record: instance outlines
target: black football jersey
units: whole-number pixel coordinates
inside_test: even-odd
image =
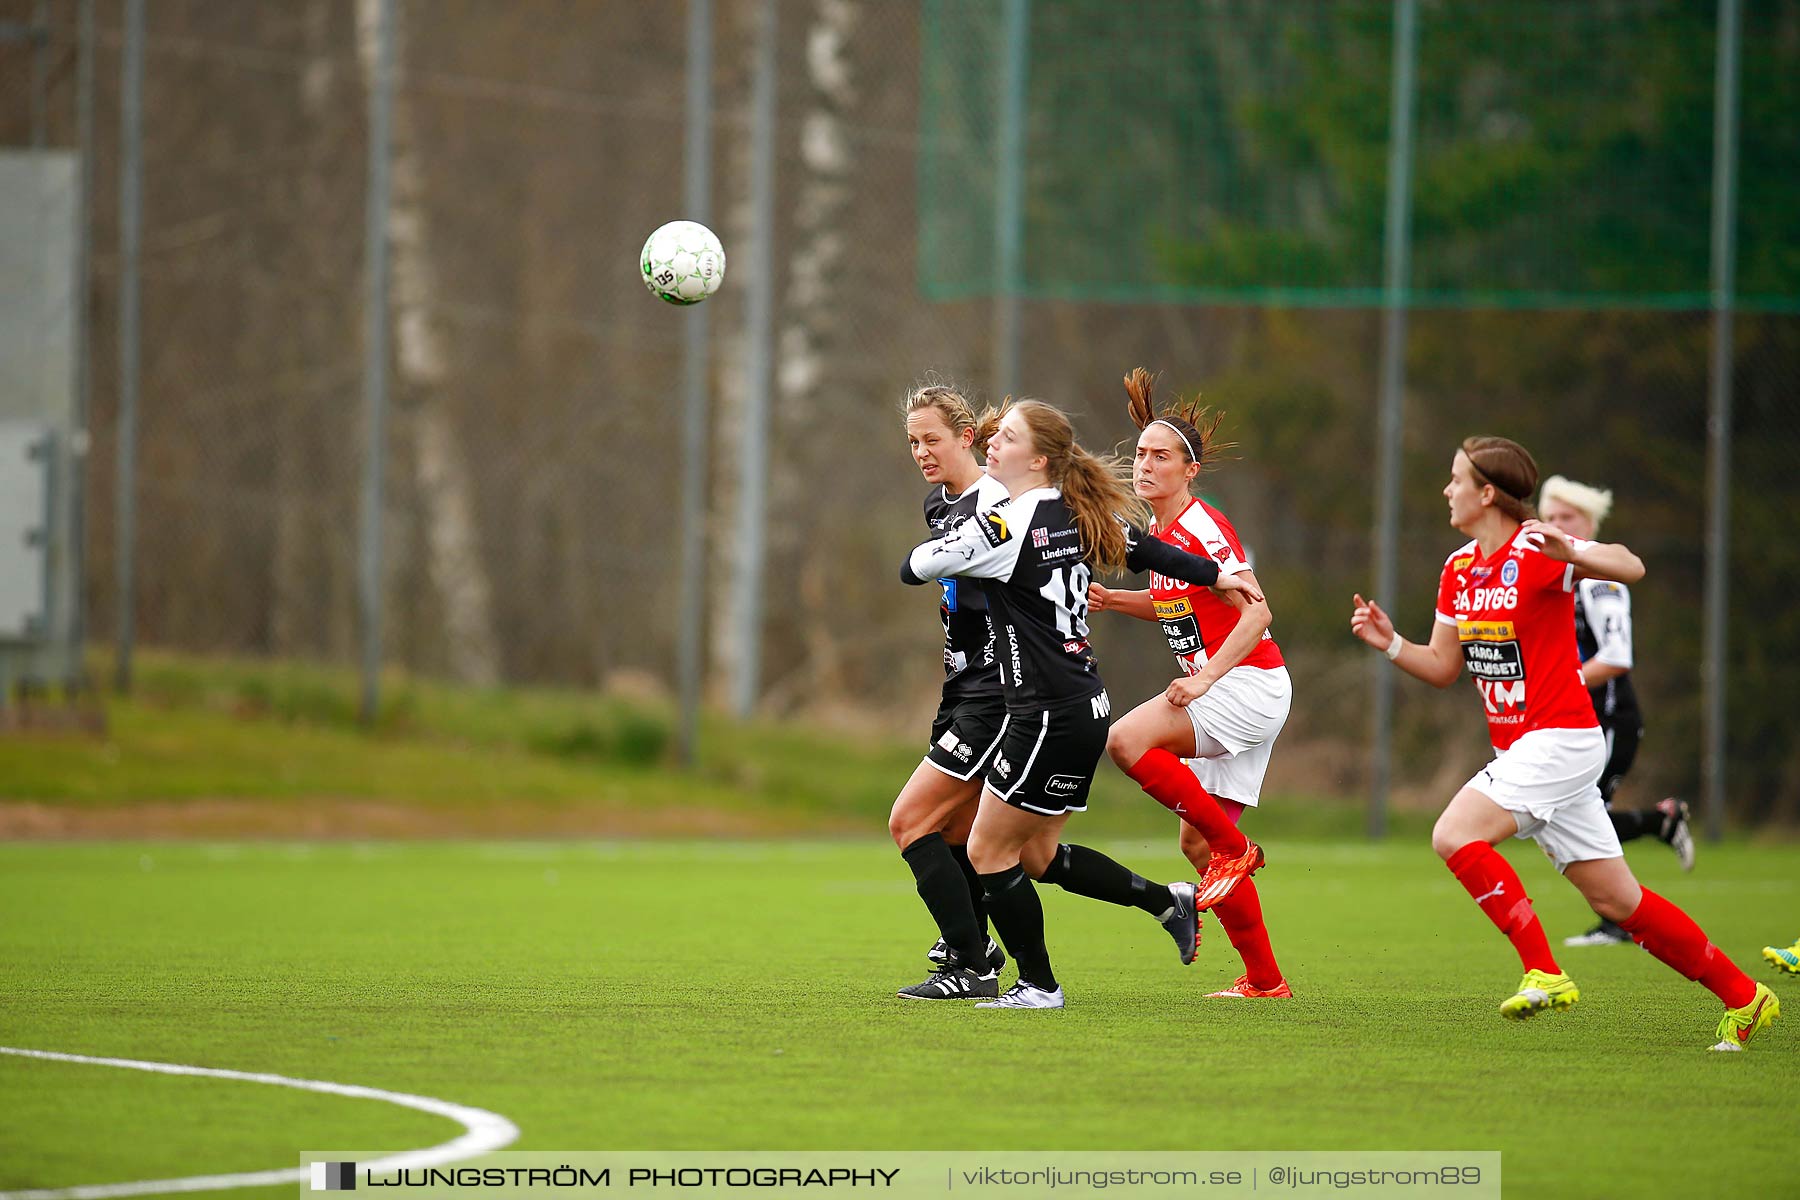
[[[1611,665],[1626,668],[1626,673],[1612,678],[1589,690],[1597,717],[1604,726],[1641,727],[1642,719],[1630,670],[1633,665],[1633,647],[1629,589],[1623,584],[1599,579],[1582,579],[1575,587],[1575,617],[1579,659],[1584,664],[1592,659]]]
[[[941,588],[940,614],[944,633],[944,694],[947,699],[997,695],[1001,692],[995,632],[983,587],[979,580],[951,575],[936,579]],[[934,536],[943,536],[985,507],[990,507],[1007,497],[1006,488],[984,472],[975,484],[952,499],[941,484],[926,495],[923,507],[925,521]]]
[[[1093,573],[1072,514],[1058,489],[1042,486],[984,507],[942,537],[914,548],[901,572],[909,584],[951,575],[982,580],[995,633],[1001,680],[1009,712],[1035,712],[1091,698],[1103,690],[1087,627],[1087,591]],[[1154,569],[1206,586],[1218,580],[1218,565],[1155,539],[1135,538],[1129,564],[1133,570]]]

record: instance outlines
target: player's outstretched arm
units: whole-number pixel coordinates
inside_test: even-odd
[[[1222,575],[1217,563],[1208,558],[1191,554],[1127,525],[1128,548],[1126,566],[1133,572],[1154,571],[1167,577],[1222,592],[1242,592],[1245,598],[1259,604],[1264,596],[1253,580],[1242,575]]]
[[[1091,583],[1088,592],[1089,613],[1112,611],[1147,621],[1157,620],[1151,595],[1148,590],[1111,589],[1097,583]]]
[[[1379,605],[1358,595],[1353,596],[1352,633],[1371,647],[1383,651],[1402,670],[1439,688],[1449,687],[1460,675],[1463,663],[1456,627],[1440,621],[1435,623],[1430,642],[1424,645],[1408,642],[1399,636],[1391,619]]]
[[[1554,525],[1533,519],[1523,523],[1520,529],[1551,559],[1574,564],[1577,576],[1609,580],[1629,585],[1638,582],[1647,572],[1642,560],[1623,544],[1590,542],[1574,539]]]
[[[905,584],[918,585],[934,579],[951,576],[1008,579],[1018,560],[1021,539],[1014,536],[1003,515],[989,511],[964,520],[943,536],[914,547],[901,566],[901,579]]]

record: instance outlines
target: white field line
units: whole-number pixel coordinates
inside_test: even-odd
[[[293,1078],[269,1073],[258,1073],[116,1058],[97,1057],[0,1046],[0,1054],[48,1060],[131,1069],[161,1074],[195,1076],[260,1083],[353,1098],[378,1100],[449,1118],[465,1127],[462,1135],[439,1145],[393,1155],[358,1166],[381,1173],[404,1169],[430,1167],[462,1160],[505,1147],[517,1139],[520,1131],[510,1120],[492,1112],[428,1097],[356,1085]],[[103,1200],[119,1197],[289,1184],[309,1179],[307,1168],[295,1167],[255,1172],[2,1192],[0,1200]]]

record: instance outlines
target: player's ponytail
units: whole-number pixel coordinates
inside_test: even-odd
[[[1143,524],[1148,520],[1148,508],[1132,491],[1128,464],[1113,456],[1096,456],[1077,444],[1067,415],[1040,400],[1020,400],[1009,406],[1020,412],[1030,430],[1033,450],[1047,459],[1046,474],[1058,486],[1075,522],[1087,561],[1100,572],[1118,572],[1124,568],[1127,551],[1126,534],[1118,519],[1123,518]]]
[[[1144,367],[1135,367],[1124,376],[1123,382],[1128,395],[1128,411],[1136,427],[1141,430],[1147,427],[1155,418],[1153,399],[1155,379]]]
[[[975,452],[985,460],[989,443],[997,431],[1006,406],[1010,401],[1010,397],[999,409],[992,406],[984,407],[979,414],[974,415],[975,438],[973,448]]]
[[[1060,486],[1087,551],[1087,561],[1099,572],[1116,573],[1124,569],[1128,547],[1125,528],[1118,522],[1121,517],[1142,526],[1148,523],[1149,515],[1146,504],[1135,496],[1130,485],[1129,465],[1114,456],[1097,456],[1074,444]]]
[[[1155,411],[1153,395],[1156,380],[1145,368],[1135,367],[1125,376],[1123,382],[1128,395],[1128,413],[1139,430],[1159,422],[1174,431],[1182,443],[1187,461],[1199,463],[1203,474],[1210,469],[1236,444],[1217,440],[1216,432],[1225,414],[1201,404],[1198,396],[1187,399],[1179,397],[1160,414]],[[1197,487],[1198,473],[1189,488]]]

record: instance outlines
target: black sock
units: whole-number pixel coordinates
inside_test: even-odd
[[[1147,880],[1098,851],[1080,845],[1059,845],[1049,865],[1040,877],[1041,882],[1058,886],[1071,893],[1126,907],[1136,907],[1160,919],[1174,907],[1174,901],[1167,886]]]
[[[1005,871],[982,875],[990,917],[1007,951],[1017,963],[1021,981],[1045,990],[1053,990],[1057,987],[1044,939],[1043,910],[1032,882],[1020,865],[1015,866]]]
[[[901,855],[915,875],[918,893],[936,923],[947,946],[953,951],[961,965],[982,974],[986,973],[986,938],[970,904],[967,886],[950,850],[940,834],[935,832],[916,839]]]
[[[984,935],[988,924],[984,891],[979,873],[975,870],[968,856],[966,844],[947,844],[950,852],[962,871],[968,887],[977,925]]]
[[[1652,833],[1660,833],[1663,816],[1658,810],[1620,810],[1612,809],[1607,813],[1620,842],[1627,842]]]

